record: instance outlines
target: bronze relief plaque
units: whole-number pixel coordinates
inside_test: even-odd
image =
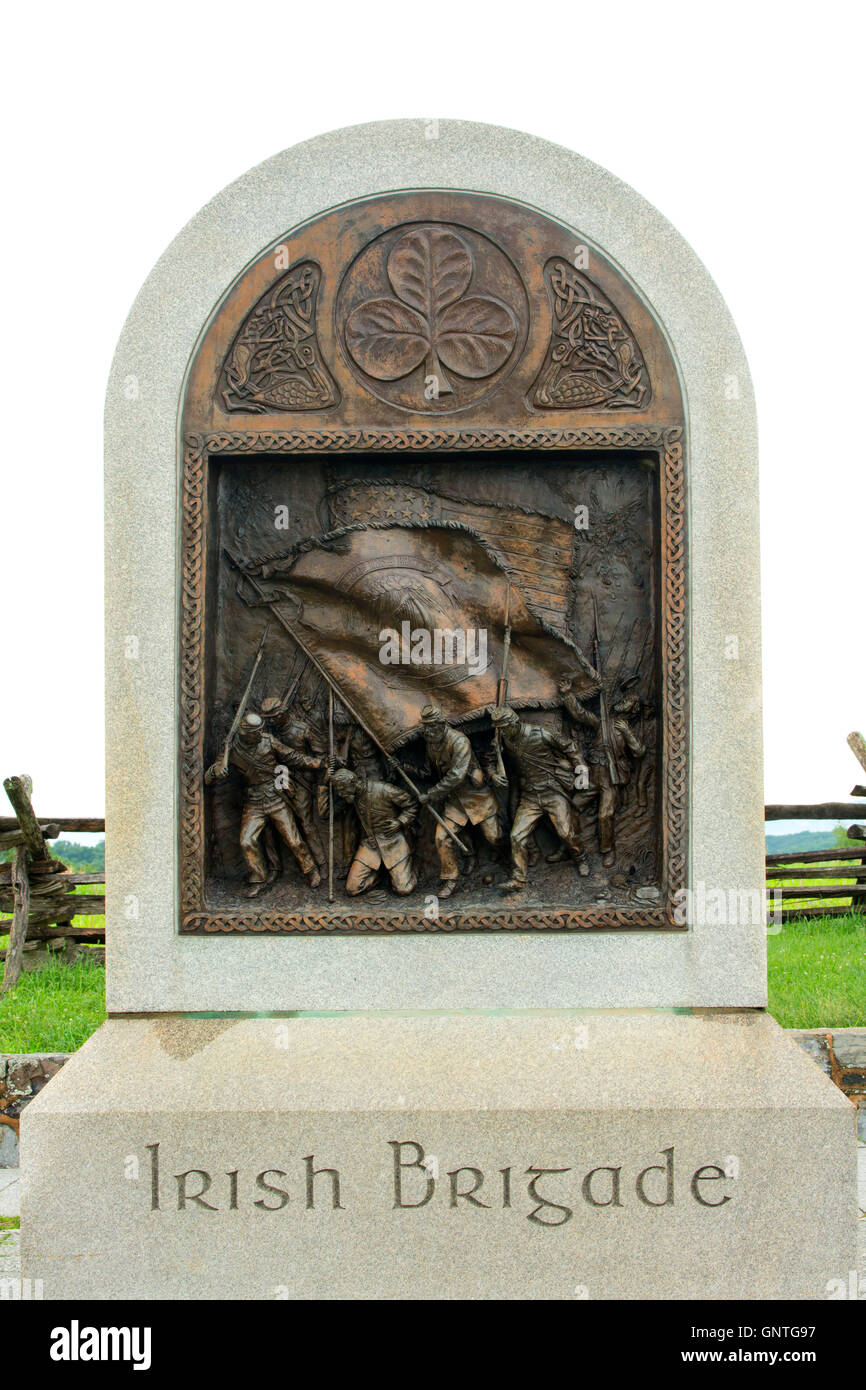
[[[686,873],[685,479],[680,388],[660,329],[638,293],[574,231],[506,199],[446,192],[390,194],[327,212],[265,252],[226,295],[191,366],[184,411],[180,837],[182,932],[354,932],[670,928]]]

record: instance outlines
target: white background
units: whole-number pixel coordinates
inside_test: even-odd
[[[2,386],[4,669],[0,692],[0,774],[30,771],[41,815],[101,815],[103,808],[101,425],[104,388],[115,341],[139,285],[177,230],[220,188],[280,148],[347,124],[406,116],[474,119],[522,129],[578,151],[610,169],[654,203],[692,244],[721,288],[741,332],[755,379],[761,432],[766,783],[767,801],[843,800],[861,775],[844,741],[849,730],[866,726],[864,401],[863,48],[863,5],[762,3],[474,4],[290,4],[150,3],[19,5],[5,13]]]

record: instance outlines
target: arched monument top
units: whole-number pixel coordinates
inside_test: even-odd
[[[148,767],[148,797],[131,806],[128,785],[110,773],[109,810],[118,861],[146,874],[146,862],[164,864],[168,836],[178,870],[174,884],[147,880],[159,900],[160,993],[169,1008],[385,1007],[401,1002],[527,1004],[760,1003],[764,997],[762,925],[734,922],[722,941],[701,936],[675,915],[677,897],[695,881],[761,884],[761,820],[755,420],[750,381],[738,337],[718,290],[688,244],[642,196],[587,159],[529,135],[469,122],[407,120],[347,128],[284,150],[224,189],[182,231],[157,264],[133,306],[113,362],[106,418],[108,543],[116,598],[108,627],[148,633],[152,681],[137,687],[109,664],[109,738],[130,760],[130,729],[147,728],[139,754]],[[208,887],[208,856],[227,854],[225,832],[202,784],[214,730],[237,682],[252,629],[237,627],[237,645],[213,637],[235,591],[220,570],[219,488],[231,493],[233,516],[264,494],[249,492],[255,461],[322,458],[331,472],[318,480],[332,501],[346,481],[332,475],[338,455],[425,458],[479,453],[496,492],[495,455],[520,451],[540,462],[567,455],[576,468],[615,455],[656,477],[643,505],[656,567],[644,576],[653,616],[660,737],[658,894],[635,898],[626,879],[591,902],[543,902],[530,914],[508,905],[483,913],[465,903],[453,913],[466,969],[457,988],[443,959],[424,950],[431,930],[408,911],[395,924],[374,911],[356,930],[392,935],[385,974],[370,949],[359,972],[357,947],[353,921],[308,921],[308,909],[240,912]],[[119,945],[109,991],[117,1008],[136,1008],[153,992],[132,952]],[[260,947],[275,965],[266,990],[239,933],[266,932]],[[586,643],[590,610],[577,593],[569,640]],[[514,927],[534,929],[520,967],[506,945]],[[307,929],[317,933],[301,961],[291,942]],[[725,665],[725,638],[737,633],[739,663]],[[699,777],[713,779],[713,796],[694,798]],[[742,755],[735,768],[719,752],[736,741]],[[459,467],[439,491],[460,492]],[[636,609],[621,631],[642,628]]]

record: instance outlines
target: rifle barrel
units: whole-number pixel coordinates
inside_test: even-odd
[[[229,730],[223,750],[222,761],[224,767],[228,767],[228,758],[232,743],[243,717],[257,671],[263,657],[266,640],[270,629],[270,621],[267,621],[262,635],[253,665],[251,673]]]

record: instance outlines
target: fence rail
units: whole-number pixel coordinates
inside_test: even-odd
[[[75,874],[53,855],[47,841],[58,837],[61,831],[104,832],[105,823],[103,818],[37,818],[32,805],[32,781],[27,775],[4,779],[4,787],[16,816],[0,818],[0,849],[13,849],[13,857],[9,863],[0,864],[0,911],[13,913],[0,996],[12,988],[20,978],[25,941],[46,940],[57,937],[86,942],[104,941],[104,929],[82,927],[73,918],[105,914],[105,895],[76,893],[77,886],[104,884],[104,874]]]
[[[853,910],[866,910],[866,826],[857,823],[847,826],[848,839],[864,842],[862,849],[856,847],[767,855],[766,860],[766,878],[771,883],[781,879],[790,881],[780,887],[783,921],[849,913]],[[866,806],[855,801],[792,805],[772,804],[765,806],[765,821],[810,819],[851,820],[866,811]],[[859,732],[848,735],[848,744],[861,766],[866,770],[866,741]],[[866,797],[866,786],[857,784],[849,794],[854,797]]]

